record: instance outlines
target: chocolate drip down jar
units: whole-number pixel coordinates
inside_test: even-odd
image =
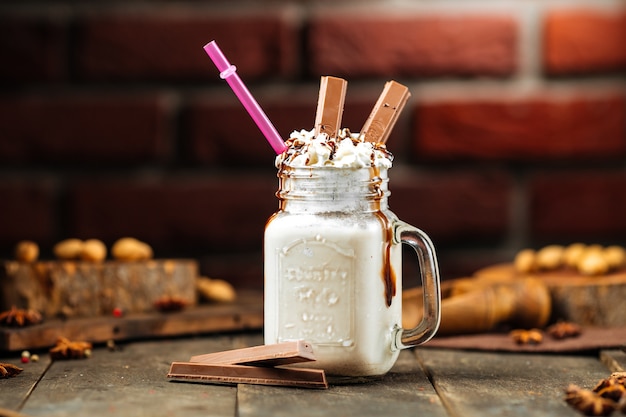
[[[306,155],[304,163],[288,153],[277,158],[279,184],[278,197],[280,209],[267,221],[264,239],[265,284],[264,327],[265,345],[294,340],[304,340],[312,344],[317,360],[307,365],[337,376],[373,376],[385,374],[395,363],[400,350],[427,342],[435,333],[440,321],[439,275],[434,247],[425,232],[400,220],[388,207],[390,154],[372,154],[363,159],[363,163],[335,155],[332,161],[311,164],[312,155]],[[402,329],[402,243],[412,247],[417,255],[424,294],[422,321],[413,329]],[[348,138],[344,147],[361,146],[356,140]],[[332,146],[328,152],[338,151],[342,145]]]

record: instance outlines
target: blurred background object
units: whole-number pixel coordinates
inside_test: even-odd
[[[109,246],[120,237],[134,236],[152,245],[156,257],[198,258],[202,274],[226,279],[239,287],[262,288],[262,237],[266,219],[277,209],[274,153],[201,48],[215,38],[272,121],[285,138],[292,130],[313,128],[320,75],[341,76],[349,81],[343,125],[356,130],[363,124],[386,80],[394,79],[408,86],[413,94],[387,144],[395,156],[390,205],[400,218],[425,230],[437,246],[443,279],[467,275],[483,266],[510,260],[519,249],[553,243],[626,244],[626,4],[621,0],[511,0],[496,2],[490,0],[302,1],[131,1],[3,0],[0,13],[0,256],[9,259],[17,242],[26,239],[38,242],[42,258],[51,257],[53,244],[68,237],[101,239]]]

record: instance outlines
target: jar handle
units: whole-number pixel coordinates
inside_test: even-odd
[[[421,322],[415,327],[411,329],[398,328],[395,337],[395,347],[399,350],[422,344],[431,339],[438,329],[441,319],[441,299],[439,270],[434,247],[429,237],[421,230],[397,219],[394,226],[394,240],[412,247],[418,256],[423,292],[423,314]]]

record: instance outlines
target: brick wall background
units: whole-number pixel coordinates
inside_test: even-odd
[[[232,280],[237,286],[262,287],[262,237],[265,220],[276,208],[274,154],[201,48],[215,38],[277,128],[285,137],[292,129],[312,128],[320,75],[342,76],[349,81],[344,125],[358,131],[388,78],[408,85],[413,94],[387,145],[397,158],[392,173],[391,207],[401,218],[426,230],[437,246],[444,279],[467,274],[481,266],[509,259],[522,247],[559,242],[626,243],[626,2],[619,0],[489,0],[267,1],[123,1],[3,0],[0,11],[0,256],[11,257],[14,243],[25,238],[40,242],[44,256],[50,257],[52,244],[65,237],[100,238],[109,244],[121,236],[132,235],[153,245],[159,257],[182,256],[200,259],[203,274]]]

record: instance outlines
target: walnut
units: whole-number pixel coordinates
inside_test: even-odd
[[[18,242],[16,246],[15,251],[15,257],[17,261],[30,263],[37,260],[39,256],[39,246],[35,242],[27,240]]]
[[[17,375],[23,371],[23,369],[16,366],[12,364],[6,363],[0,363],[0,378],[6,378],[13,377]]]
[[[574,408],[588,416],[606,416],[612,413],[617,407],[617,403],[609,399],[604,398],[594,391],[583,389],[573,384],[567,387],[565,401]]]
[[[205,277],[199,277],[196,282],[196,288],[201,297],[207,301],[220,302],[231,302],[235,300],[237,296],[234,287],[227,281],[220,279],[213,279]]]
[[[10,310],[0,313],[0,324],[8,326],[17,327],[22,327],[35,324],[41,323],[43,319],[41,315],[38,311],[31,309],[19,309],[14,306]]]
[[[611,270],[612,269],[620,269],[625,265],[626,261],[626,251],[622,246],[607,246],[603,251],[603,255]]]
[[[578,272],[584,275],[597,276],[606,274],[609,270],[609,264],[605,258],[602,247],[595,245],[588,247],[581,256],[577,264]]]
[[[563,258],[565,265],[572,268],[576,268],[580,258],[581,258],[586,248],[586,245],[582,243],[573,243],[566,247],[564,251]]]
[[[594,276],[600,276],[626,267],[626,248],[616,245],[605,247],[597,244],[593,245],[586,245],[582,243],[573,243],[566,247],[554,244],[543,247],[535,252],[531,249],[524,249],[517,253],[513,263],[516,271],[523,274],[528,273],[550,271],[565,268],[573,268],[583,275]]]
[[[547,328],[547,333],[555,339],[562,339],[576,337],[580,335],[582,331],[581,327],[575,323],[563,321],[560,321],[552,325]]]
[[[65,260],[71,260],[78,259],[82,252],[84,243],[81,239],[72,238],[70,239],[66,239],[57,243],[53,248],[53,252],[58,259]]]
[[[539,250],[536,255],[536,264],[539,270],[553,270],[558,268],[562,266],[564,252],[565,248],[559,245],[549,245]]]
[[[85,261],[97,263],[105,260],[107,255],[107,249],[104,243],[97,239],[89,239],[83,242],[82,249],[80,254],[80,258]]]
[[[57,343],[49,352],[52,359],[77,359],[86,358],[91,355],[92,343],[81,341],[72,341],[61,336],[57,341]]]
[[[542,332],[538,329],[532,329],[528,330],[520,329],[515,329],[517,330],[512,330],[509,334],[512,339],[518,344],[522,345],[531,344],[540,344],[543,340],[543,336]]]
[[[134,238],[126,237],[118,240],[113,244],[111,251],[112,254],[115,259],[123,261],[143,261],[152,259],[153,255],[153,250],[147,243],[140,241]]]
[[[514,259],[514,266],[516,271],[523,274],[530,273],[534,271],[536,266],[536,252],[532,249],[524,249],[517,253]]]
[[[188,304],[187,300],[177,297],[167,296],[163,296],[154,302],[154,306],[157,310],[165,312],[179,311],[185,308]]]

